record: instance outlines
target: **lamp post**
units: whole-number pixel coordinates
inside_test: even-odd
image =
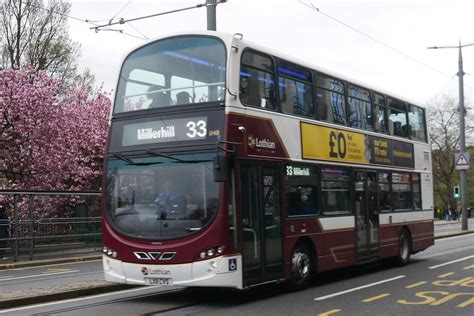
[[[458,45],[450,46],[438,46],[428,47],[428,49],[437,49],[454,48],[458,48],[459,52],[458,65],[459,89],[459,108],[460,130],[460,152],[463,153],[465,152],[465,118],[464,95],[464,90],[463,75],[464,77],[462,54],[462,48],[465,47],[474,45],[474,43],[464,44],[462,45],[460,41]],[[466,170],[460,170],[460,182],[462,217],[462,230],[468,230],[467,207],[467,175]]]

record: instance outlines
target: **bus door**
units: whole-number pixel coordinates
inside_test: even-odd
[[[242,238],[243,270],[243,278],[244,286],[261,283],[267,281],[280,279],[283,275],[281,217],[279,167],[274,164],[269,164],[255,163],[251,165],[247,164],[241,165],[240,172],[240,203],[242,224],[241,233]]]
[[[377,208],[377,174],[373,171],[355,171],[355,184],[356,230],[357,246],[358,262],[370,261],[379,257],[379,222]]]

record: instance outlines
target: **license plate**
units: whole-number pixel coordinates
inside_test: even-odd
[[[171,278],[159,278],[149,277],[145,277],[145,283],[149,285],[156,285],[165,286],[169,286],[173,285],[173,282]]]

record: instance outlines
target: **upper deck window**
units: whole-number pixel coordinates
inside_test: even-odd
[[[374,129],[373,124],[373,115],[372,104],[369,91],[352,85],[348,85],[348,108],[349,112],[348,114],[349,126],[363,129],[371,131]]]
[[[346,114],[344,92],[344,86],[343,82],[334,78],[328,77],[320,73],[316,74],[316,91],[317,107],[318,119],[326,121],[346,125]]]
[[[225,93],[225,76],[226,54],[224,44],[216,38],[200,36],[181,36],[155,42],[134,51],[125,59],[121,70],[119,82],[115,100],[114,113],[195,103],[223,101]]]
[[[407,113],[406,104],[398,99],[388,98],[388,126],[389,134],[391,135],[405,137],[409,137],[410,133],[409,131],[410,129],[407,119]]]
[[[424,109],[421,108],[413,105],[410,105],[410,112],[408,113],[410,128],[411,126],[411,135],[412,139],[414,139],[426,142],[427,141],[425,123],[425,113]]]
[[[375,111],[374,109],[375,119],[374,121],[375,125],[375,129],[377,132],[384,133],[388,133],[387,125],[386,110],[386,105],[385,98],[382,94],[374,93],[374,97]]]
[[[276,110],[275,99],[275,85],[273,59],[270,57],[247,49],[242,55],[241,63],[240,82],[240,99],[243,104],[250,106],[272,110]]]
[[[314,108],[312,92],[311,76],[311,72],[306,69],[286,63],[280,63],[278,67],[279,77],[278,76],[279,86],[279,93],[281,112],[289,114],[294,114],[312,118],[314,117]]]

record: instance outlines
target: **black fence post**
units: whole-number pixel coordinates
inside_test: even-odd
[[[13,227],[13,233],[14,243],[13,241],[14,249],[14,262],[18,261],[19,250],[18,233],[18,194],[14,194],[13,197],[14,197],[13,210],[13,219],[12,223]]]
[[[29,222],[30,238],[30,245],[29,254],[30,260],[33,260],[34,244],[34,228],[33,213],[32,209],[34,196],[33,195],[29,195],[28,208],[28,216],[30,223]]]

